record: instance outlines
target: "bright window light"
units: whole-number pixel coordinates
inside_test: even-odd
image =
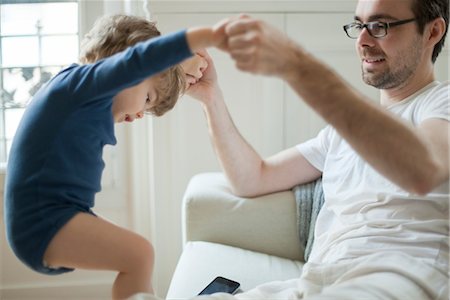
[[[0,165],[6,163],[11,143],[26,106],[38,89],[63,68],[77,61],[79,49],[78,22],[78,2],[74,0],[40,0],[21,1],[4,0],[0,2]]]

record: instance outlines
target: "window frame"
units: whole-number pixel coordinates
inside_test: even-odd
[[[70,33],[59,33],[55,34],[51,33],[43,33],[38,29],[33,34],[2,34],[2,24],[0,21],[0,173],[5,173],[8,156],[8,149],[13,137],[7,136],[6,113],[8,109],[25,109],[26,105],[8,106],[5,98],[3,98],[2,91],[5,85],[4,71],[7,70],[31,68],[35,71],[37,70],[40,74],[43,74],[43,70],[50,68],[56,68],[60,69],[76,61],[71,61],[64,64],[45,64],[42,59],[42,54],[43,48],[42,39],[48,37],[52,37],[56,36],[61,37],[76,37],[78,46],[80,42],[81,23],[80,12],[81,14],[82,1],[76,0],[2,0],[0,6],[0,14],[3,5],[27,4],[36,4],[59,3],[77,3],[77,27],[75,31]],[[36,37],[38,40],[38,63],[28,66],[4,66],[3,49],[3,43],[5,39],[19,37]]]

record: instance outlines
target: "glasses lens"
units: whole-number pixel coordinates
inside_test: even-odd
[[[385,23],[377,22],[372,22],[367,24],[367,27],[373,37],[382,37],[386,35],[387,34],[386,25]]]
[[[361,31],[361,25],[356,23],[352,23],[345,26],[345,27],[347,35],[352,38],[358,38],[359,35]]]

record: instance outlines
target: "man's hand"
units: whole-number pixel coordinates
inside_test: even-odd
[[[274,27],[260,20],[257,20],[243,14],[240,18],[232,19],[226,24],[225,31],[228,37],[225,48],[221,48],[230,53],[231,57],[235,60],[237,68],[244,71],[258,74],[271,75],[284,78],[292,70],[296,60],[296,51],[300,48],[283,33]]]

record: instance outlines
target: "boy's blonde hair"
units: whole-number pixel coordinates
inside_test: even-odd
[[[113,15],[102,17],[96,21],[93,27],[85,36],[81,43],[80,63],[85,64],[92,63],[122,51],[129,47],[138,43],[161,35],[154,22],[149,21],[141,17],[125,15]],[[153,105],[147,112],[157,116],[160,116],[172,109],[185,88],[185,77],[181,67],[178,65],[169,68],[162,72],[156,75],[157,83],[155,86],[157,97]]]

